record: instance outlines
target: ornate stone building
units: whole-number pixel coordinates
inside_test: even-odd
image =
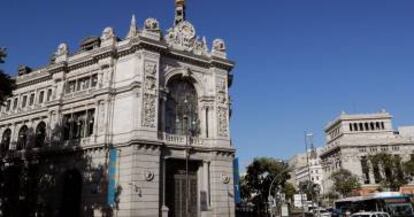
[[[347,169],[358,176],[363,188],[361,193],[369,193],[377,190],[380,185],[381,179],[386,175],[386,171],[370,162],[369,156],[381,153],[385,153],[400,157],[402,161],[407,161],[414,158],[414,127],[401,127],[395,131],[392,124],[392,116],[384,110],[378,113],[366,114],[349,114],[343,113],[335,120],[329,123],[325,128],[326,138],[326,144],[320,156],[322,161],[322,166],[325,174],[325,178],[323,182],[324,188],[329,190],[332,186],[332,182],[329,178],[333,172],[337,171],[341,168]]]
[[[100,216],[191,217],[200,216],[213,217],[234,216],[233,179],[232,163],[235,151],[230,138],[230,106],[229,89],[231,85],[234,63],[227,58],[225,42],[220,39],[214,40],[210,50],[205,38],[197,37],[194,26],[185,18],[185,0],[176,0],[176,15],[173,27],[164,34],[161,30],[158,21],[151,17],[139,29],[133,16],[127,37],[120,39],[111,27],[104,28],[101,37],[89,37],[83,41],[78,51],[70,53],[67,44],[60,44],[48,66],[33,70],[24,66],[19,68],[19,74],[16,78],[18,88],[14,94],[0,110],[0,125],[2,168],[0,178],[8,186],[2,189],[2,212],[12,216],[41,216]]]
[[[323,172],[320,158],[321,148],[312,148],[306,153],[301,153],[297,154],[289,160],[289,165],[292,169],[291,173],[291,178],[289,181],[297,188],[299,187],[301,182],[311,181],[319,186],[320,191],[321,195],[325,193],[322,187],[322,183],[324,179],[324,175]]]

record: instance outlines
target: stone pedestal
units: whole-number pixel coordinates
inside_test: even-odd
[[[161,211],[162,213],[162,217],[168,217],[169,208],[164,205],[164,207],[163,205]]]

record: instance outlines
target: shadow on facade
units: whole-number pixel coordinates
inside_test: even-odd
[[[21,150],[11,150],[1,152],[0,173],[0,216],[9,217],[88,217],[98,216],[111,217],[116,210],[122,188],[118,186],[115,201],[115,207],[107,206],[107,188],[108,184],[107,175],[108,149],[104,147],[97,148],[92,150],[85,150],[80,147],[80,140],[73,140],[69,142],[61,141],[62,128],[57,124],[40,147],[36,147],[36,132],[29,128],[26,135],[25,141],[18,140],[12,147],[25,147]],[[104,153],[100,163],[93,161],[92,152]]]

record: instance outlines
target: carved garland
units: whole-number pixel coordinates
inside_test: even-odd
[[[228,111],[227,102],[226,89],[225,82],[226,81],[222,80],[218,82],[217,87],[217,115],[218,131],[218,135],[224,137],[228,137]]]
[[[156,101],[157,97],[156,88],[156,76],[157,66],[155,63],[151,62],[146,62],[144,65],[144,71],[145,75],[144,88],[143,109],[143,113],[142,126],[151,128],[155,128],[156,126]]]

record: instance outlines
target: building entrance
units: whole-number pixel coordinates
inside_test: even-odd
[[[197,172],[199,167],[199,163],[195,161],[190,161],[188,169],[188,177],[187,177],[185,160],[167,160],[166,165],[167,163],[166,182],[166,202],[169,209],[169,217],[197,217],[199,208],[198,201],[198,185]]]
[[[82,178],[80,173],[76,170],[72,170],[65,172],[65,173],[63,177],[64,179],[63,187],[62,202],[61,212],[60,216],[65,217],[80,217],[81,200],[82,182]]]

